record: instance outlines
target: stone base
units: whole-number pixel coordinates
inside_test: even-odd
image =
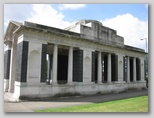
[[[74,83],[73,85],[69,86],[67,84],[63,85],[58,85],[58,84],[54,86],[48,85],[45,84],[47,83],[25,83],[15,82],[15,86],[14,97],[17,98],[22,98],[20,99],[27,98],[35,98],[52,97],[60,96],[77,95],[90,95],[99,93],[103,94],[110,93],[116,93],[129,90],[130,89],[141,89],[146,88],[146,84],[145,82],[129,83],[119,83],[101,84],[97,84],[93,83],[89,84]]]

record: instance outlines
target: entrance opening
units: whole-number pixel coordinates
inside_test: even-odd
[[[68,48],[70,47],[59,45],[58,45],[57,60],[57,84],[65,84],[67,83],[68,69]],[[48,73],[47,71],[48,75],[47,76],[48,80],[47,80],[51,85],[52,81],[53,77],[52,79],[53,74],[52,76],[53,62],[53,53],[54,45],[52,44],[48,44],[47,48],[48,60],[47,66],[48,70],[47,69]]]
[[[60,48],[58,50],[58,58],[57,73],[57,80],[58,84],[66,84],[67,82],[67,78],[68,74],[67,76],[68,70],[68,49],[64,49]]]
[[[94,78],[95,83],[97,83],[98,71],[98,54],[99,53],[95,52],[95,80]]]
[[[111,54],[111,81],[118,81],[118,60],[117,55],[113,54]]]
[[[140,73],[141,75],[140,68],[140,59],[136,58],[136,69],[137,81],[140,81],[141,80]]]
[[[133,80],[133,60],[134,59],[130,58],[130,82],[134,81]]]

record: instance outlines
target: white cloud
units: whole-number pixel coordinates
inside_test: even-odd
[[[30,4],[4,4],[4,34],[5,32],[7,27],[10,21],[10,20],[19,21],[17,22],[22,22],[24,21],[29,17],[32,10],[32,5]]]
[[[83,8],[87,5],[84,4],[63,4],[59,6],[59,9],[62,10],[70,9],[73,10]]]
[[[5,23],[6,25],[9,20],[15,20],[19,22],[23,21],[25,19],[29,16],[32,9],[31,5],[29,4],[4,4],[4,22],[7,22]]]
[[[148,38],[148,21],[141,21],[137,18],[132,15],[127,13],[128,14],[119,15],[114,18],[103,20],[105,21],[100,21],[104,24],[103,25],[111,28],[117,30],[117,34],[123,37],[124,37],[124,43],[127,45],[134,46],[140,48],[145,49],[145,42],[140,40],[142,38]]]
[[[58,12],[54,9],[50,6],[52,5],[44,4],[33,4],[32,7],[31,17],[28,18],[27,21],[33,22],[41,24],[50,26],[60,28],[64,28],[70,25],[70,23],[66,21],[64,21],[64,16],[63,14]]]
[[[5,31],[8,24],[10,20],[14,20],[20,22],[28,21],[41,24],[50,26],[60,28],[64,28],[69,26],[70,24],[70,23],[64,20],[64,16],[65,17],[62,13],[60,13],[54,9],[52,7],[50,4],[5,4],[4,7],[4,31]]]

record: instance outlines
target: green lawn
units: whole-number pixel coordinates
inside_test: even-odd
[[[148,96],[139,96],[141,97],[137,97],[125,99],[112,101],[99,103],[96,103],[84,105],[75,106],[60,108],[47,109],[43,110],[38,110],[34,112],[148,112]]]

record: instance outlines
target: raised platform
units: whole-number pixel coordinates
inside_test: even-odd
[[[53,85],[48,85],[45,83],[23,83],[15,82],[15,88],[14,92],[13,97],[17,99],[34,98],[52,97],[63,96],[68,96],[85,95],[91,95],[101,93],[99,94],[117,93],[126,91],[131,90],[138,90],[145,89],[146,87],[146,82],[142,82],[120,83],[105,83],[99,84],[91,83],[87,84],[79,83],[74,83],[70,85],[66,84],[60,85],[59,84]]]

